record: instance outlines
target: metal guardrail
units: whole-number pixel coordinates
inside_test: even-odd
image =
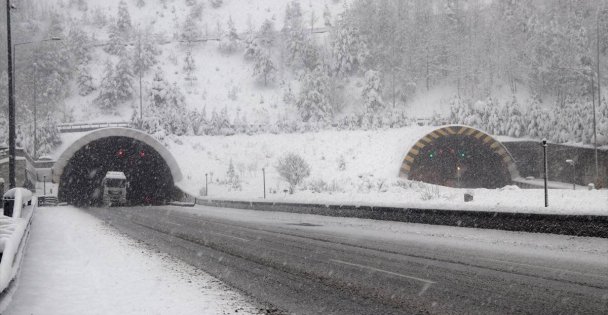
[[[116,127],[131,128],[132,124],[129,122],[94,122],[92,123],[66,123],[58,124],[58,128],[61,133],[79,132],[90,131],[99,129],[103,128]]]

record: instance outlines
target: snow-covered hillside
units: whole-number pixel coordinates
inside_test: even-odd
[[[405,128],[368,131],[327,131],[299,134],[213,136],[180,137],[167,140],[167,144],[182,170],[184,179],[176,185],[193,196],[204,196],[206,175],[208,182],[208,198],[235,200],[263,200],[263,167],[265,171],[267,200],[307,203],[342,204],[430,208],[435,209],[461,209],[465,210],[576,214],[596,214],[603,215],[607,214],[608,190],[569,190],[572,186],[564,185],[568,189],[550,190],[550,208],[543,208],[543,189],[522,190],[514,186],[508,186],[501,189],[461,189],[438,186],[405,180],[398,177],[400,167],[407,152],[418,139],[430,131],[429,127],[412,126]],[[277,171],[277,161],[288,152],[298,152],[310,167],[310,174],[292,195],[287,193],[288,185]],[[465,192],[474,194],[474,202],[464,202],[463,196]],[[229,178],[234,175],[239,178],[235,181]],[[231,163],[234,174],[230,174]]]
[[[137,29],[150,33],[160,42],[158,64],[154,66],[154,70],[160,69],[168,83],[183,87],[187,107],[192,110],[206,111],[209,116],[213,110],[220,111],[226,107],[230,116],[246,116],[249,122],[265,123],[276,120],[278,115],[293,115],[296,109],[284,107],[283,95],[289,88],[296,92],[299,85],[298,78],[284,68],[278,68],[277,81],[266,87],[253,76],[253,62],[243,57],[244,46],[243,41],[249,32],[257,32],[266,19],[273,23],[275,32],[281,31],[288,1],[264,0],[225,0],[217,9],[205,0],[194,1],[168,0],[159,2],[147,0],[141,8],[136,0],[126,2],[132,25]],[[136,76],[133,86],[135,91],[133,100],[121,104],[117,110],[109,113],[98,108],[94,103],[97,93],[82,96],[74,92],[65,100],[69,107],[74,110],[74,121],[128,121],[139,106],[139,81]],[[327,11],[332,18],[343,12],[348,0],[336,1],[303,1],[301,4],[305,26],[322,32],[314,35],[315,40],[326,46],[330,30],[325,28],[323,13]],[[77,21],[105,17],[108,24],[115,20],[120,0],[98,1],[85,1],[87,10],[83,11],[78,5],[59,0],[56,4],[64,14]],[[105,61],[118,62],[118,58],[106,53],[103,48],[108,41],[108,26],[88,25],[83,28],[94,38],[93,56],[90,71],[94,85],[99,85],[103,79]],[[197,24],[198,38],[212,40],[193,44],[189,49],[181,38],[187,17],[196,5],[202,5],[202,12]],[[226,29],[229,21],[233,22],[241,41],[238,49],[229,54],[219,50],[218,33]],[[186,54],[190,48],[195,68],[191,76],[197,79],[191,82],[187,80],[183,70]],[[144,94],[151,86],[155,71],[147,71],[142,76],[142,90]],[[275,60],[282,58],[276,46],[270,53]],[[138,45],[133,39],[129,44]],[[143,102],[148,102],[145,94]],[[78,91],[75,85],[72,91]]]

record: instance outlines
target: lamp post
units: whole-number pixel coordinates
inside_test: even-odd
[[[576,179],[575,164],[574,160],[570,159],[567,159],[565,162],[570,165],[572,166],[572,176],[573,190],[577,189],[576,188],[575,183]]]
[[[266,196],[265,181],[265,168],[262,168],[263,176],[263,197],[265,200]]]
[[[209,196],[208,195],[208,173],[205,173],[205,197]]]
[[[8,90],[9,128],[9,188],[16,188],[15,169],[15,113],[14,98],[13,73],[12,50],[13,50],[11,36],[11,30],[10,13],[11,9],[10,0],[5,0],[6,4],[7,39],[7,51],[8,85]]]
[[[548,183],[548,179],[547,168],[548,170],[547,161],[547,153],[546,155],[547,147],[547,141],[544,137],[541,142],[542,148],[543,146],[543,150],[544,180],[544,197],[545,207],[548,207],[548,186],[547,188]]]

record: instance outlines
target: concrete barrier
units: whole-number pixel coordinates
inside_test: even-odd
[[[559,234],[581,236],[608,238],[608,216],[582,215],[562,215],[504,212],[495,212],[473,211],[426,209],[341,205],[303,204],[271,202],[218,200],[210,199],[196,199],[197,204],[206,206],[269,211],[277,211],[308,214],[313,214],[340,217],[350,217],[416,223],[501,230]]]

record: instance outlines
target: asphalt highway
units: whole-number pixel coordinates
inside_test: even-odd
[[[187,211],[177,207],[98,208],[84,209],[133,238],[147,243],[201,269],[269,306],[269,311],[292,314],[608,314],[608,257],[605,265],[578,263],[560,260],[559,256],[541,259],[531,254],[501,254],[499,243],[496,250],[471,249],[421,242],[414,239],[380,239],[340,231],[319,231],[318,224],[297,222],[260,223],[236,216],[224,217],[207,213],[213,209],[203,207],[191,208]]]

